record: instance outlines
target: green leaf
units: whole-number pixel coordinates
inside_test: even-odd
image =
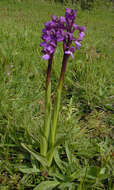
[[[73,173],[72,173],[70,177],[71,177],[72,181],[76,179],[80,179],[80,177],[84,177],[86,172],[86,168],[81,168],[83,169],[78,169]]]
[[[54,153],[54,159],[57,165],[63,173],[66,171],[66,170],[63,165],[62,161],[59,156],[58,150],[56,149]]]
[[[39,169],[29,168],[28,169],[25,165],[25,167],[20,167],[19,170],[23,173],[29,174],[41,172]]]
[[[36,153],[31,150],[27,147],[28,146],[22,143],[21,144],[23,147],[25,149],[37,160],[42,164],[42,166],[46,167],[47,165],[48,167],[48,163],[45,157],[42,156],[38,153]]]
[[[49,158],[52,153],[53,155],[56,148],[54,145],[52,148],[51,147],[47,153],[47,158]]]
[[[98,177],[100,170],[100,168],[96,166],[94,167],[89,167],[87,174],[87,177],[90,179],[96,179]]]
[[[63,143],[61,142],[64,142],[64,140],[62,136],[61,138],[59,138],[56,142],[53,147],[51,147],[49,151],[47,153],[47,157],[49,165],[50,166],[51,165],[54,154],[54,152],[59,145]]]
[[[60,134],[62,135],[58,134],[58,136],[54,146],[57,147],[61,144],[63,144],[65,142],[66,138],[65,134]]]
[[[49,174],[50,176],[55,177],[62,181],[65,181],[66,175],[61,174],[59,169],[59,172],[57,169],[55,172],[51,172],[50,170]]]
[[[106,170],[106,168],[101,168],[99,175],[100,173],[100,175],[105,174]]]
[[[83,190],[82,184],[80,184],[77,188],[77,190]]]
[[[69,163],[73,162],[72,161],[72,156],[69,150],[69,147],[67,142],[65,142],[65,148],[67,156]]]
[[[62,190],[65,188],[67,188],[71,186],[72,184],[73,183],[66,182],[64,183],[63,183],[58,187]]]
[[[59,182],[55,181],[45,181],[43,182],[42,182],[37,186],[33,189],[36,190],[51,190],[56,187],[56,186],[60,184]]]

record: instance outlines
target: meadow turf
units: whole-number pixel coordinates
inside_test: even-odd
[[[39,164],[34,157],[27,152],[20,143],[28,144],[34,150],[39,151],[39,128],[43,126],[43,122],[45,110],[44,104],[45,90],[45,80],[47,64],[41,57],[41,50],[40,46],[41,40],[41,33],[45,22],[49,20],[52,14],[60,15],[64,15],[65,10],[65,6],[59,3],[51,3],[43,1],[27,0],[1,0],[0,3],[0,190],[31,190],[42,181],[57,179],[57,175],[62,173],[61,169],[55,162],[55,168],[58,167],[56,177],[50,174],[47,176],[41,174]],[[75,170],[81,173],[72,183],[71,189],[82,190],[113,190],[113,179],[114,174],[113,165],[114,150],[113,149],[114,141],[113,128],[114,124],[113,115],[114,108],[113,81],[114,45],[114,11],[112,7],[106,7],[102,5],[89,11],[82,11],[78,6],[77,25],[86,25],[86,34],[81,51],[76,51],[74,59],[70,58],[68,65],[63,88],[58,126],[58,135],[63,136],[62,146],[58,148],[59,153],[63,162],[70,163],[63,175],[67,176]],[[52,75],[52,103],[55,96],[56,87],[60,72],[62,56],[63,54],[61,45],[58,46],[54,59]],[[73,161],[69,162],[69,159],[64,155],[68,154],[68,147],[71,155]],[[68,187],[62,186],[54,189],[68,190]],[[66,177],[61,183],[68,183]]]

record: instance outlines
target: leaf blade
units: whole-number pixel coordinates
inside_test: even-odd
[[[35,159],[36,157],[36,161],[37,160],[43,165],[41,166],[46,166],[44,167],[48,166],[48,163],[46,159],[44,158],[46,157],[44,157],[39,154],[34,152],[28,148],[25,144],[21,143],[22,147],[28,151]]]
[[[45,181],[43,182],[42,182],[37,186],[33,189],[36,190],[51,190],[56,187],[56,186],[60,184],[59,182],[55,181]]]

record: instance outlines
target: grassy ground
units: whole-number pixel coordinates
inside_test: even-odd
[[[66,176],[60,180],[62,185],[69,182],[68,174],[77,171],[77,175],[71,183],[69,189],[86,190],[113,190],[113,170],[112,166],[114,154],[113,145],[113,127],[114,123],[113,118],[113,70],[114,54],[113,50],[114,40],[113,23],[114,13],[112,8],[100,7],[89,12],[85,11],[83,12],[79,9],[77,20],[78,25],[86,25],[87,29],[86,35],[80,52],[76,51],[74,59],[70,58],[65,79],[62,97],[61,109],[58,126],[58,133],[65,137],[62,147],[58,147],[58,151],[61,156],[62,162],[66,161],[66,169],[64,172],[56,160],[58,166],[55,175],[44,175],[39,172],[39,164],[29,153],[25,151],[21,145],[22,142],[28,144],[35,150],[39,150],[38,128],[43,125],[44,109],[45,81],[45,76],[47,64],[41,58],[40,39],[43,23],[49,20],[51,15],[55,14],[59,16],[64,14],[65,7],[59,4],[50,4],[33,0],[29,1],[4,0],[0,2],[0,190],[22,190],[24,189],[31,190],[43,180],[52,179],[58,179],[60,174]],[[62,52],[61,46],[57,49],[54,61],[52,79],[52,92],[52,99],[53,99],[61,66]],[[72,161],[68,160],[68,147],[71,153]],[[68,189],[65,185],[55,189]]]

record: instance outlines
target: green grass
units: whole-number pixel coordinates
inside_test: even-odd
[[[63,89],[61,109],[58,126],[58,135],[63,137],[62,145],[57,148],[62,161],[56,159],[56,163],[47,176],[40,172],[39,164],[34,157],[27,152],[21,145],[21,143],[27,144],[34,150],[39,151],[39,128],[43,126],[44,113],[45,81],[45,77],[47,65],[41,58],[41,50],[40,46],[43,23],[49,20],[51,15],[55,14],[59,16],[64,14],[65,7],[60,4],[51,4],[47,2],[41,2],[33,0],[24,1],[8,0],[0,1],[0,190],[31,190],[42,181],[58,179],[61,181],[61,184],[69,182],[69,175],[79,170],[79,174],[71,183],[71,189],[81,190],[113,190],[113,185],[112,181],[114,176],[112,165],[114,153],[113,146],[113,128],[114,124],[113,115],[113,69],[114,55],[113,51],[114,45],[113,19],[114,13],[112,8],[100,7],[91,11],[83,11],[79,10],[77,18],[77,24],[82,25],[86,25],[87,29],[85,38],[83,42],[83,46],[79,52],[77,51],[74,59],[70,58],[68,65]],[[61,44],[56,53],[54,60],[52,78],[52,101],[55,94],[56,87],[60,72],[62,56]],[[61,186],[61,188],[66,190],[69,188]],[[62,172],[61,163],[65,168]],[[65,177],[60,180],[60,174]],[[30,170],[32,167],[34,171]],[[59,187],[54,189],[60,189]]]

